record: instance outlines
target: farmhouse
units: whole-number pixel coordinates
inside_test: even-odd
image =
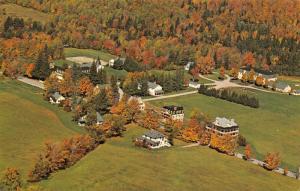
[[[200,88],[200,84],[196,81],[190,80],[189,83],[189,87],[193,88],[198,89]]]
[[[184,111],[182,106],[176,106],[172,105],[170,106],[164,106],[163,109],[162,115],[165,120],[168,119],[176,120],[179,121],[183,121],[184,119]]]
[[[239,127],[232,118],[230,121],[229,119],[225,118],[216,117],[215,121],[210,124],[206,126],[206,129],[213,133],[216,133],[221,136],[226,135],[230,135],[235,137],[238,136],[239,132]]]
[[[53,93],[55,94],[50,95],[49,100],[50,103],[53,104],[60,104],[62,100],[63,101],[66,99],[58,92]]]
[[[87,116],[88,115],[83,115],[85,116],[81,116],[78,121],[78,125],[81,126],[85,126],[87,122],[87,118],[86,120]]]
[[[148,91],[149,95],[153,96],[157,96],[163,94],[164,92],[162,88],[163,87],[158,84],[152,82],[148,82]]]
[[[149,130],[151,131],[148,131],[143,135],[135,140],[137,142],[141,143],[145,146],[152,149],[155,149],[163,147],[169,147],[171,146],[167,139],[163,134],[159,132],[154,130]]]
[[[277,79],[277,75],[275,74],[271,71],[264,70],[253,68],[254,72],[255,72],[254,79],[255,81],[258,76],[262,76],[264,80],[263,84],[266,80],[271,81],[276,81]],[[238,74],[238,79],[240,79],[241,80],[244,73],[249,74],[249,72],[250,72],[252,68],[248,66],[249,67],[246,67],[240,68],[240,70]]]
[[[282,82],[278,82],[280,83],[276,83],[275,88],[275,90],[280,92],[287,93],[291,92],[292,89],[291,88],[289,85]]]
[[[100,60],[98,59],[97,58],[96,62],[83,63],[80,65],[80,68],[83,73],[89,74],[92,66],[94,63],[96,64],[96,70],[98,74],[99,71],[104,69],[104,66],[102,65]]]
[[[63,76],[66,68],[58,66],[53,66],[52,71],[53,71],[52,74],[53,75],[59,80],[63,80]]]

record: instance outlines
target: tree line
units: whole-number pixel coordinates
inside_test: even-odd
[[[247,106],[254,108],[259,108],[259,101],[257,98],[249,96],[248,94],[239,94],[232,90],[225,89],[223,90],[219,90],[212,88],[207,87],[209,86],[201,85],[198,91],[201,95],[202,94],[209,96],[226,100],[232,102]]]

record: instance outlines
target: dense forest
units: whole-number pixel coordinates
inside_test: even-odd
[[[300,75],[300,37],[299,33],[300,23],[300,1],[294,0],[251,0],[247,1],[229,0],[134,0],[130,1],[124,0],[78,0],[74,1],[56,0],[6,0],[6,1],[35,9],[52,15],[52,21],[43,26],[39,23],[31,23],[27,30],[32,30],[36,34],[43,33],[44,40],[49,37],[47,41],[55,47],[52,52],[56,49],[60,50],[62,45],[67,46],[81,48],[104,49],[115,55],[128,56],[142,64],[144,68],[172,69],[179,65],[184,65],[189,61],[195,61],[196,72],[208,73],[213,69],[223,66],[227,69],[244,65],[249,65],[259,68],[268,69],[284,75]],[[1,34],[3,38],[17,39],[32,38],[30,34],[4,28]],[[55,52],[53,59],[63,57],[59,50]]]

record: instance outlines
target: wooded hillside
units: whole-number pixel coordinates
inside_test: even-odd
[[[47,31],[48,35],[61,39],[64,45],[80,48],[105,49],[116,55],[125,54],[152,68],[169,68],[175,65],[184,65],[188,61],[195,61],[203,65],[210,65],[217,68],[222,65],[226,68],[248,65],[271,70],[285,75],[300,75],[300,47],[299,43],[300,39],[299,31],[300,25],[300,1],[294,0],[252,0],[248,1],[228,0],[209,0],[205,1],[199,0],[134,0],[130,1],[120,0],[79,0],[75,1],[53,0],[18,0],[18,4],[26,7],[30,7],[45,13],[50,13],[55,16],[50,25],[55,30]],[[7,2],[15,3],[15,1],[7,0]]]

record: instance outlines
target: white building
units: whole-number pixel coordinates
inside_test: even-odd
[[[60,94],[58,93],[60,92],[56,92],[49,97],[49,102],[52,104],[60,104],[62,100],[63,101],[66,99]]]
[[[230,119],[224,118],[216,117],[215,121],[212,123],[206,126],[206,129],[213,133],[215,133],[220,136],[226,135],[230,135],[235,137],[238,136],[239,132],[239,126],[235,123],[234,119],[228,120]]]
[[[136,138],[136,141],[143,143],[146,146],[152,149],[155,149],[163,147],[169,147],[171,146],[167,139],[163,134],[159,132],[154,130],[151,130],[145,133],[145,134],[138,138]]]
[[[162,95],[164,92],[162,88],[163,87],[155,83],[149,82],[148,83],[148,91],[149,95],[154,96]]]
[[[275,87],[277,88],[274,90],[285,93],[290,93],[292,89],[289,85],[281,82],[277,83],[276,83]]]
[[[171,119],[177,121],[183,121],[184,119],[184,110],[182,106],[177,106],[171,105],[173,106],[164,106],[163,108],[162,115],[165,120],[167,119]]]
[[[189,87],[193,88],[198,89],[200,88],[200,84],[198,82],[194,81],[189,81]]]
[[[294,90],[292,94],[293,95],[298,95],[296,96],[300,95],[300,89],[298,90]]]
[[[184,69],[187,71],[189,71],[192,65],[193,67],[194,63],[195,62],[189,62],[185,65]]]
[[[111,67],[115,66],[114,65],[115,60],[114,59],[110,59],[109,62],[109,66]]]

